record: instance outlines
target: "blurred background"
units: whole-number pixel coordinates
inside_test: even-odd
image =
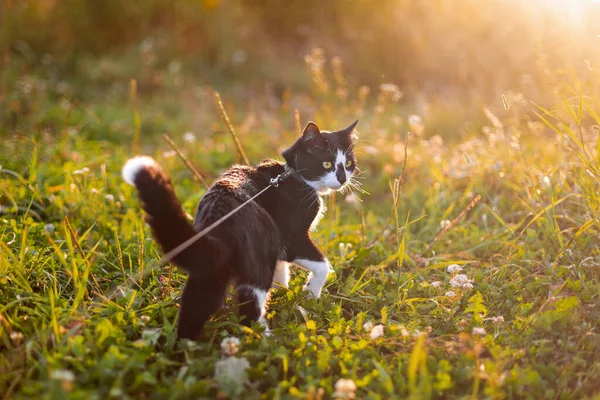
[[[237,112],[261,112],[265,110],[300,109],[303,119],[319,117],[319,106],[312,101],[316,92],[334,106],[355,101],[377,103],[381,92],[391,93],[398,115],[415,114],[425,118],[427,132],[448,138],[475,130],[487,119],[482,106],[499,116],[509,103],[516,105],[528,101],[551,106],[557,96],[569,96],[580,90],[573,83],[595,91],[594,70],[600,61],[598,20],[600,3],[581,0],[331,0],[327,1],[307,0],[156,0],[134,1],[106,0],[0,0],[0,131],[4,134],[42,125],[50,135],[66,115],[47,105],[48,96],[58,103],[66,101],[79,105],[93,102],[99,106],[81,111],[89,120],[85,134],[111,139],[123,134],[123,124],[131,126],[131,110],[109,109],[120,101],[149,101],[141,125],[142,134],[165,131],[165,120],[185,122],[181,129],[197,129],[212,121],[203,107],[214,107],[206,101],[211,88],[221,91]],[[36,103],[35,92],[45,98]],[[252,120],[246,128],[260,125]],[[112,122],[101,123],[108,114]],[[293,118],[288,118],[289,128],[293,128]]]

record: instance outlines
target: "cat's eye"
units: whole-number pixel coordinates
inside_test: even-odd
[[[347,160],[345,164],[345,167],[348,168],[352,165],[352,161],[351,160]]]
[[[322,162],[324,163],[322,164],[325,169],[330,169],[332,167],[332,163],[328,161],[324,161],[326,162]]]

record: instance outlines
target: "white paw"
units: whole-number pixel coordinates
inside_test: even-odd
[[[265,328],[265,332],[264,330],[263,335],[267,337],[271,336],[273,332],[271,331],[265,318],[264,317],[260,317],[258,321],[260,325],[264,327]]]
[[[322,290],[311,287],[309,282],[309,284],[305,285],[303,288],[304,291],[308,291],[307,298],[312,299],[316,299],[320,298],[321,294],[321,291]]]

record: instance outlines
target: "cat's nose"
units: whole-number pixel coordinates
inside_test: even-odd
[[[346,181],[346,174],[343,166],[340,162],[337,166],[336,171],[336,177],[339,182],[343,185]]]

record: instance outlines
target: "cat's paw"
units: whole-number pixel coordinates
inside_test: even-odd
[[[263,331],[262,335],[266,337],[270,337],[272,334],[273,333],[264,317],[260,317],[258,321],[261,326],[264,327],[265,330]]]
[[[316,289],[310,286],[310,284],[306,284],[303,288],[304,291],[308,291],[307,298],[310,299],[316,299],[320,298],[321,294],[321,292],[320,288],[318,289]]]

